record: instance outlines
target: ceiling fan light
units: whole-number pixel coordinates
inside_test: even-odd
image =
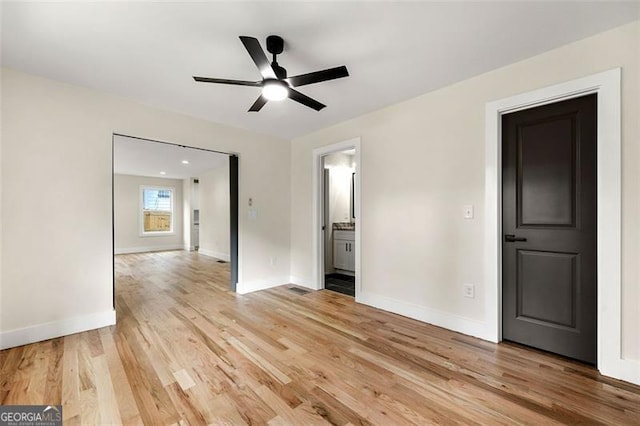
[[[285,82],[275,81],[265,83],[262,89],[262,96],[271,101],[279,101],[283,100],[287,98],[289,94],[288,87]]]

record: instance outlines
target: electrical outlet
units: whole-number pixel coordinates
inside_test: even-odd
[[[475,288],[473,284],[464,284],[464,297],[470,298],[474,298],[475,296]]]

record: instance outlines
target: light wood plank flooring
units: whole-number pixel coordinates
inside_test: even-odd
[[[285,286],[240,297],[227,290],[228,264],[184,251],[116,256],[118,326],[73,335],[0,352],[0,403],[5,404],[63,404],[65,424],[319,424],[323,423],[396,425],[409,424],[640,424],[640,388],[600,376],[593,368],[551,355],[508,344],[493,344],[355,303],[351,297],[328,291],[297,294]]]

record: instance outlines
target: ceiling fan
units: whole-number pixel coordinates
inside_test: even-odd
[[[284,42],[282,38],[276,35],[271,35],[266,38],[267,51],[273,55],[273,59],[270,64],[257,38],[240,35],[240,39],[262,75],[262,81],[248,81],[200,77],[194,76],[194,81],[201,82],[260,87],[262,88],[262,93],[250,108],[248,112],[258,112],[269,100],[280,101],[287,97],[312,109],[319,111],[327,106],[305,95],[294,89],[296,87],[350,76],[345,65],[320,71],[288,77],[286,69],[280,66],[275,57],[283,52]]]

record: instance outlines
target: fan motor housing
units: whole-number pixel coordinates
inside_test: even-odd
[[[267,51],[275,55],[282,54],[284,46],[284,41],[280,36],[274,35],[269,35],[266,40]]]

